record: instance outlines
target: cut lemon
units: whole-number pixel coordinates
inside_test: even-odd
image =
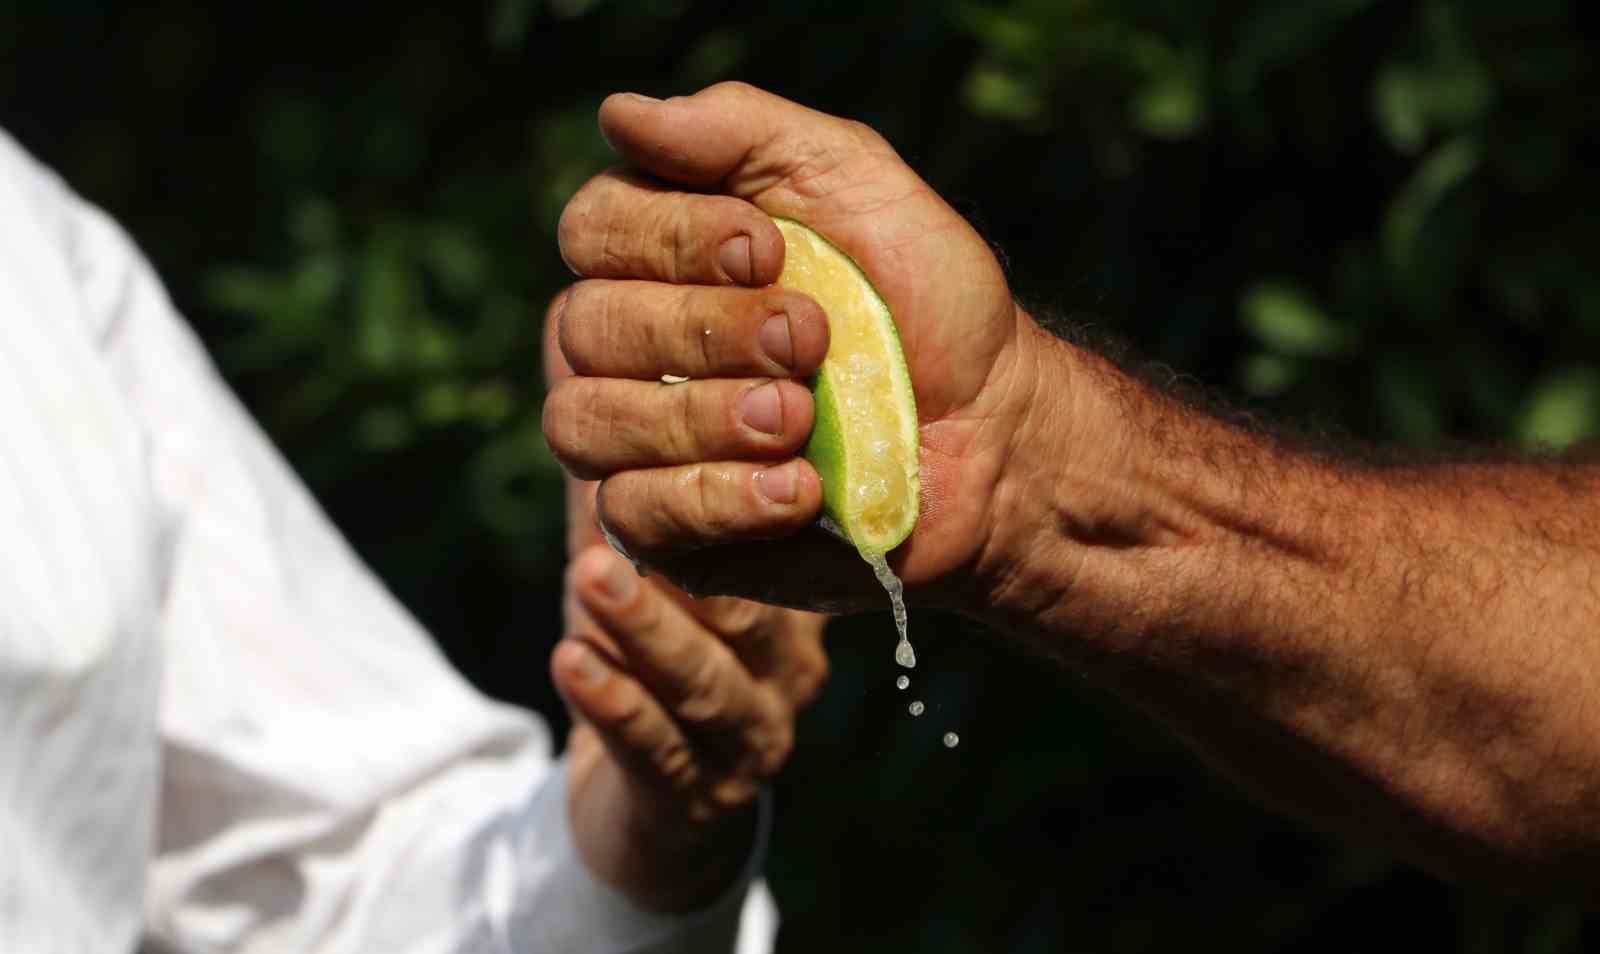
[[[811,296],[828,315],[830,348],[812,384],[816,422],[803,454],[819,473],[823,487],[824,525],[853,544],[870,563],[900,544],[912,532],[920,509],[918,417],[912,385],[891,311],[854,261],[812,229],[792,220],[774,219],[786,242],[785,264],[778,284]]]

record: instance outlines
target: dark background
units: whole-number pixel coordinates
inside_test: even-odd
[[[1567,445],[1600,426],[1600,181],[1594,173],[1599,86],[1580,1],[1018,0],[1008,3],[695,4],[665,0],[221,4],[176,0],[128,4],[0,1],[0,122],[140,239],[236,386],[360,549],[478,685],[563,721],[544,672],[559,625],[560,476],[538,434],[538,333],[543,304],[567,280],[552,235],[564,199],[609,157],[592,118],[601,96],[619,88],[665,95],[736,77],[874,124],[1005,251],[1017,292],[1045,311],[1085,314],[1202,383],[1313,426],[1421,446],[1454,438]],[[1151,728],[1081,682],[1018,657],[962,620],[913,613],[923,718],[905,716],[886,614],[838,622],[829,636],[836,676],[802,727],[800,751],[785,778],[768,874],[786,917],[781,950],[802,951],[1577,951],[1600,935],[1572,906],[1522,904],[1436,882],[1369,849],[1341,845],[1253,807]],[[950,728],[964,739],[953,752],[937,741]]]

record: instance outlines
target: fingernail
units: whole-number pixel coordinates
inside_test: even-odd
[[[614,555],[609,555],[605,571],[600,580],[601,587],[614,602],[623,603],[630,601],[636,592],[639,575],[627,562]]]
[[[606,669],[595,653],[581,642],[569,640],[565,651],[567,667],[583,685],[592,687],[598,685],[606,676]]]
[[[798,495],[798,478],[795,464],[786,464],[778,467],[756,472],[754,477],[758,492],[773,503],[787,505],[795,502]]]
[[[741,419],[747,426],[767,434],[774,435],[780,434],[782,430],[782,402],[776,383],[767,383],[747,391],[741,399],[740,408]]]
[[[724,242],[719,248],[719,263],[727,276],[735,282],[742,284],[751,284],[753,274],[753,263],[751,259],[751,241],[748,235],[738,235]]]
[[[764,351],[774,360],[786,368],[792,368],[794,363],[793,346],[787,314],[777,314],[766,320],[759,332],[759,342]]]

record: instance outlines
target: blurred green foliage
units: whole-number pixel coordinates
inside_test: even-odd
[[[592,121],[601,96],[625,87],[664,96],[737,77],[875,125],[1003,250],[1017,290],[1042,311],[1083,316],[1131,338],[1149,355],[1256,405],[1354,435],[1423,445],[1456,438],[1564,446],[1600,433],[1600,200],[1593,105],[1600,90],[1578,0],[1035,0],[763,5],[652,0],[503,0],[446,6],[411,3],[221,5],[179,0],[137,6],[12,0],[0,7],[0,122],[126,223],[150,253],[233,382],[361,550],[480,686],[563,719],[543,673],[557,631],[562,518],[559,473],[538,436],[540,312],[568,277],[554,250],[554,225],[567,196],[611,158]],[[886,619],[842,620],[830,638],[836,677],[803,726],[801,752],[784,780],[769,874],[786,915],[784,951],[1331,950],[1572,951],[1598,935],[1573,908],[1520,905],[1439,884],[1363,847],[1336,845],[1252,806],[1129,712],[948,617],[914,613],[927,715],[911,721],[893,687]],[[964,739],[953,752],[937,741],[951,727]]]

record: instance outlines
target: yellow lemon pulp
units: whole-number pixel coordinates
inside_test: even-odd
[[[785,264],[778,284],[810,295],[828,315],[831,347],[813,383],[816,410],[814,427],[804,453],[822,477],[826,522],[854,545],[869,562],[876,563],[910,534],[918,516],[920,496],[918,420],[912,386],[891,312],[855,262],[813,230],[792,220],[774,219],[786,241]]]

